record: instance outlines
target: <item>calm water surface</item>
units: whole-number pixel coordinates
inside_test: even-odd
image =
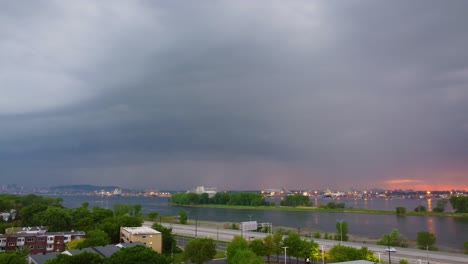
[[[464,241],[468,241],[468,218],[439,217],[429,216],[408,216],[361,214],[313,212],[276,211],[260,210],[241,210],[217,208],[189,208],[167,205],[168,198],[160,197],[137,197],[115,196],[108,197],[92,196],[59,196],[63,198],[65,207],[74,208],[78,207],[84,202],[88,202],[90,207],[95,206],[112,209],[115,203],[128,204],[141,204],[144,214],[154,211],[162,215],[177,215],[179,210],[186,210],[190,219],[195,219],[212,221],[235,222],[254,220],[261,222],[270,222],[275,226],[283,226],[297,228],[310,228],[324,232],[333,233],[337,232],[335,226],[336,221],[345,220],[348,224],[349,233],[358,236],[378,238],[396,228],[405,236],[411,240],[416,240],[417,232],[424,231],[429,231],[435,234],[437,238],[436,245],[441,246],[462,249]],[[423,205],[429,208],[435,207],[436,201],[403,199],[389,200],[380,199],[366,200],[353,200],[333,200],[335,202],[345,202],[347,207],[372,209],[395,210],[395,207],[402,206],[412,210],[419,205]],[[313,200],[313,204],[326,203],[332,200]]]

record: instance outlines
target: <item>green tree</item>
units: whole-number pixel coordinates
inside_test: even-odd
[[[107,218],[97,227],[102,230],[106,232],[110,238],[111,239],[111,243],[116,243],[120,242],[120,227],[132,227],[141,226],[143,222],[142,218],[140,217],[125,215],[120,215],[122,216],[112,217]]]
[[[35,220],[34,216],[46,210],[47,210],[48,206],[44,204],[42,204],[36,203],[38,204],[33,204],[23,207],[20,211],[19,216],[21,220],[22,224],[22,226],[30,226],[41,225],[41,223],[36,223]]]
[[[123,264],[121,263],[130,264],[139,264],[143,263],[148,264],[169,264],[169,261],[163,256],[157,252],[150,248],[140,245],[131,247],[123,248],[112,254],[109,258],[105,259],[105,264]]]
[[[262,264],[264,263],[263,259],[259,256],[256,255],[252,250],[248,249],[239,249],[241,250],[237,250],[233,257],[231,259],[229,263],[232,264]]]
[[[440,213],[445,211],[445,207],[448,202],[448,200],[446,199],[441,199],[437,200],[436,206],[433,210],[433,212],[438,212]]]
[[[213,239],[207,238],[197,238],[192,240],[185,246],[184,253],[184,259],[193,262],[197,264],[201,264],[206,262],[212,260],[216,254],[216,246]]]
[[[368,250],[366,246],[359,249],[352,247],[341,245],[335,245],[327,252],[329,261],[332,262],[341,262],[357,260],[366,260],[376,262],[378,262],[378,259],[372,251]]]
[[[456,213],[468,213],[468,196],[452,196],[449,200],[452,206]]]
[[[39,213],[34,216],[34,222],[48,227],[49,232],[57,232],[71,230],[71,218],[67,209],[64,209],[56,207],[50,207],[47,209]]]
[[[244,250],[249,248],[249,246],[245,238],[235,235],[232,240],[227,247],[226,251],[227,263],[230,264],[232,259],[236,253],[236,252],[240,250]]]
[[[467,254],[468,256],[468,241],[465,241],[464,244],[464,254]]]
[[[267,257],[268,264],[270,262],[270,258],[275,252],[275,247],[273,239],[273,235],[267,235],[263,240],[264,247],[265,251],[265,255],[263,255]]]
[[[341,221],[336,222],[336,228],[337,232],[335,236],[335,240],[346,241],[348,241],[348,225],[346,221],[341,220]]]
[[[404,207],[396,207],[396,214],[400,216],[402,216],[406,214],[406,208]]]
[[[297,233],[293,232],[291,232],[284,238],[283,243],[284,246],[288,247],[289,257],[290,258],[291,256],[296,258],[296,262],[298,262],[299,257],[303,256],[302,255],[302,247],[301,249],[302,242],[300,237]]]
[[[320,257],[319,246],[316,242],[312,240],[308,241],[306,240],[302,240],[301,243],[301,250],[300,257],[304,258],[309,258],[315,261],[318,261]]]
[[[291,195],[288,195],[281,201],[281,205],[284,206],[290,206],[294,207],[301,206],[309,206],[311,205],[310,198],[301,194],[295,194]]]
[[[321,233],[318,231],[316,231],[315,233],[314,231],[313,238],[320,239],[321,237]]]
[[[279,259],[279,257],[280,253],[281,254],[283,243],[283,235],[280,233],[275,233],[273,236],[273,250],[277,257],[277,263]]]
[[[173,234],[172,233],[172,228],[167,228],[158,223],[153,223],[152,228],[162,233],[162,252],[165,253],[170,253],[174,251],[178,253],[179,249],[176,244],[176,241]]]
[[[265,245],[263,240],[261,239],[253,239],[249,244],[249,248],[258,256],[266,256],[267,254]]]
[[[114,214],[112,210],[110,209],[105,209],[100,207],[94,206],[91,211],[91,216],[94,222],[94,223],[99,224],[105,222],[107,219],[115,217],[114,216]]]
[[[75,246],[78,248],[83,248],[99,246],[104,246],[110,244],[111,242],[109,235],[105,232],[101,230],[91,230],[86,233],[86,238],[80,243]]]
[[[156,212],[149,212],[146,216],[148,220],[153,221],[157,219],[158,215],[158,213]]]
[[[422,231],[417,233],[417,245],[419,249],[436,250],[435,246],[436,240],[436,238],[434,234],[430,232],[426,231]]]
[[[70,250],[76,249],[80,248],[78,247],[80,243],[82,243],[85,239],[86,238],[82,238],[78,239],[74,239],[67,243],[66,244],[65,246],[66,250]]]
[[[96,224],[93,220],[91,210],[90,212],[87,208],[87,204],[86,203],[82,205],[82,206],[75,209],[71,210],[70,215],[73,228],[77,230],[81,230],[86,231],[94,229]]]
[[[422,205],[417,206],[414,210],[416,212],[426,212],[426,207]]]
[[[386,234],[384,234],[381,238],[376,244],[381,245],[389,246],[404,247],[408,247],[408,242],[406,238],[400,233],[398,229],[393,229],[390,233]]]
[[[181,210],[178,212],[179,216],[179,224],[187,224],[188,218],[187,213],[183,210]]]
[[[400,259],[399,264],[408,264],[408,260],[406,259]]]
[[[13,264],[24,264],[26,256],[25,255],[20,253],[21,252],[3,252],[5,253],[0,253],[0,263]]]
[[[89,252],[83,252],[72,256],[65,254],[59,254],[54,258],[45,262],[47,264],[81,264],[85,263],[90,264],[100,264],[104,263],[104,261],[98,254]]]

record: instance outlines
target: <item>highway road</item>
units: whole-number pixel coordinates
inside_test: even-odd
[[[396,248],[397,252],[390,253],[391,261],[393,263],[399,263],[400,259],[407,259],[410,264],[468,264],[468,255],[444,252],[432,251],[428,252],[424,250],[405,248]],[[164,226],[172,228],[173,234],[190,237],[207,237],[216,240],[230,242],[235,235],[241,235],[248,240],[258,238],[262,239],[269,234],[254,232],[242,232],[238,230],[215,228],[202,226],[188,225],[172,224],[162,223]],[[388,264],[389,254],[385,251],[386,247],[372,244],[347,242],[343,242],[343,245],[359,248],[363,246],[366,246],[384,261]],[[326,251],[335,245],[340,243],[340,241],[317,239],[313,239]],[[145,221],[144,226],[151,226],[154,222]]]

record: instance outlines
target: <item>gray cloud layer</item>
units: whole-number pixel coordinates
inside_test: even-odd
[[[129,187],[190,188],[196,185],[213,185],[222,188],[261,188],[283,186],[290,188],[344,188],[391,187],[385,181],[402,179],[423,180],[439,186],[459,186],[467,188],[468,140],[468,41],[466,10],[468,5],[465,1],[398,1],[386,2],[364,1],[193,1],[81,1],[74,3],[44,0],[25,3],[12,1],[0,4],[0,176],[3,182],[49,185],[73,183],[115,184]]]

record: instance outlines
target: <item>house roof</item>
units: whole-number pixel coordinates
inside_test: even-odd
[[[53,259],[58,254],[66,254],[71,256],[79,254],[83,252],[95,253],[102,257],[108,257],[110,256],[122,248],[132,247],[139,245],[147,246],[143,243],[139,242],[132,243],[122,243],[115,245],[110,245],[94,247],[90,247],[81,249],[70,250],[59,253],[57,252],[42,254],[30,255],[28,256],[32,263],[37,264],[44,264],[48,260]]]
[[[61,254],[58,252],[50,252],[52,253],[43,254],[29,255],[28,257],[31,262],[29,263],[38,264],[43,264],[48,260],[52,259],[56,257],[56,255]]]

